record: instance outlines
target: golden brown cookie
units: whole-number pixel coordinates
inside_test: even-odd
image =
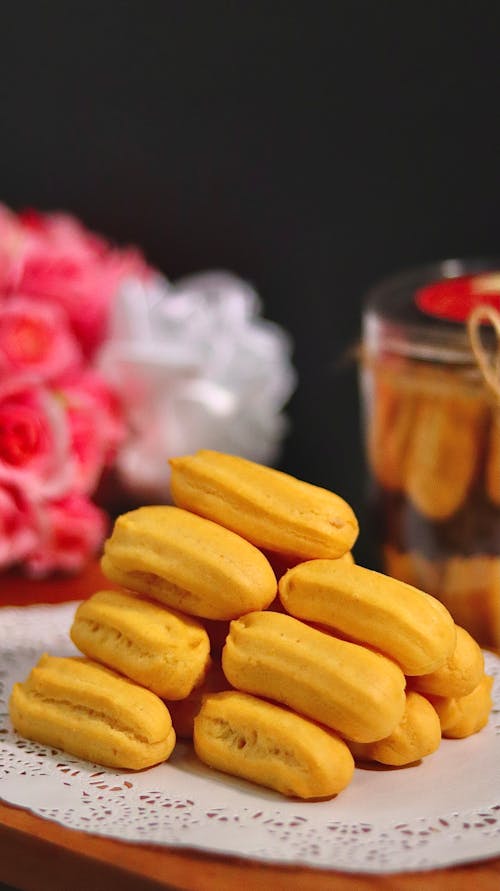
[[[266,608],[276,595],[277,581],[269,563],[259,550],[238,535],[209,520],[174,506],[148,506],[123,514],[116,520],[111,537],[106,541],[101,566],[106,577],[130,590],[140,592],[184,613],[209,619],[228,620],[252,610]]]
[[[456,632],[452,617],[439,601],[427,594],[405,583],[358,565],[349,565],[339,561],[315,560],[303,563],[289,570],[279,581],[279,596],[287,612],[303,620],[322,624],[353,640],[373,647],[396,661],[406,675],[426,674],[442,665],[455,648]]]
[[[384,374],[379,374],[376,379],[375,392],[368,408],[371,413],[368,418],[367,441],[368,459],[375,477],[380,484],[389,491],[401,491],[404,486],[406,466],[406,458],[415,422],[418,400],[416,394],[408,387],[395,387],[395,378]]]
[[[442,575],[438,593],[440,598],[453,616],[456,623],[467,629],[472,636],[482,645],[500,648],[500,556],[491,556],[484,554],[465,557],[452,557],[443,564]]]
[[[412,679],[412,689],[425,694],[431,694],[444,697],[460,697],[472,692],[479,683],[484,673],[484,657],[478,644],[466,630],[457,625],[456,630],[456,644],[453,651],[443,665],[431,673]]]
[[[452,516],[465,501],[476,472],[480,450],[479,446],[487,416],[484,402],[476,397],[455,394],[453,398],[437,396],[420,399],[407,452],[405,479],[405,490],[410,499],[420,512],[434,521],[444,520]]]
[[[114,591],[99,591],[78,607],[70,632],[71,639],[85,655],[120,672],[163,698],[175,700],[187,697],[196,685],[202,681],[209,664],[210,641],[207,632],[200,622],[188,616],[128,592]]]
[[[442,735],[447,738],[465,738],[480,731],[487,723],[493,705],[491,693],[494,679],[490,676],[484,675],[481,681],[473,691],[465,696],[454,698],[435,697],[428,695],[430,701],[437,712],[441,726]]]
[[[500,410],[494,410],[489,435],[489,439],[486,468],[486,486],[487,494],[490,499],[496,506],[500,506]]]
[[[306,559],[317,557],[337,558],[352,548],[358,534],[358,523],[350,506],[336,494],[271,468],[234,456],[207,450],[200,450],[194,455],[171,459],[171,491],[174,502],[180,506],[210,519],[235,532],[262,549]]]
[[[350,743],[349,747],[355,758],[361,760],[374,761],[391,766],[404,766],[420,760],[437,750],[441,741],[441,726],[437,713],[429,701],[423,696],[413,691],[407,693],[405,710],[401,720],[388,737],[382,740],[367,744]]]
[[[439,592],[442,569],[441,562],[432,560],[415,551],[402,551],[387,543],[383,547],[383,555],[384,571],[387,575],[411,585],[434,596]]]
[[[285,795],[304,799],[327,798],[337,794],[347,786],[353,776],[354,762],[346,744],[336,735],[301,716],[259,698],[235,691],[207,695],[194,722],[194,746],[199,759],[211,767],[273,789]]]
[[[69,658],[55,657],[44,654],[25,681],[14,685],[9,704],[11,721],[16,731],[23,736],[43,744],[59,748],[80,758],[106,766],[139,770],[164,761],[170,756],[175,744],[175,735],[167,707],[156,695],[105,667],[85,658]]]
[[[401,719],[405,706],[405,678],[400,668],[389,659],[362,646],[341,640],[313,628],[288,615],[270,611],[252,613],[232,622],[222,657],[223,671],[230,684],[240,690],[277,701],[306,716],[323,723],[343,736],[356,741],[368,742],[386,737]]]

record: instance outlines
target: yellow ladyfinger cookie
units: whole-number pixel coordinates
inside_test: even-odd
[[[350,506],[334,493],[302,481],[284,473],[239,457],[202,449],[194,455],[171,459],[171,491],[174,502],[180,506],[217,522],[239,534],[260,548],[305,559],[317,557],[339,557],[353,546],[358,534],[358,523]]]
[[[455,647],[456,629],[451,615],[437,599],[405,583],[357,565],[348,565],[339,561],[315,560],[301,564],[289,570],[279,581],[279,597],[286,611],[300,619],[323,624],[356,641],[372,646],[396,661],[406,675],[417,675],[431,672],[444,663]]]
[[[478,446],[482,435],[486,417],[485,402],[475,396],[465,396],[454,395],[452,399],[447,395],[422,399],[419,404],[406,456],[405,490],[410,499],[420,512],[433,520],[445,520],[455,513],[464,503],[473,480],[481,450]]]
[[[164,761],[170,756],[175,744],[175,735],[168,710],[165,705],[156,695],[105,667],[85,658],[70,658],[54,657],[44,654],[25,682],[14,684],[9,704],[11,721],[16,731],[23,736],[43,744],[59,748],[78,757],[107,766],[139,770]]]
[[[199,759],[211,767],[273,789],[285,795],[304,799],[327,798],[337,794],[347,786],[353,776],[354,762],[346,744],[336,735],[301,716],[259,698],[235,691],[206,695],[200,711],[194,721],[194,746]]]
[[[437,713],[429,701],[423,696],[410,690],[407,694],[405,711],[401,720],[388,737],[382,740],[368,744],[350,743],[349,747],[355,759],[373,761],[392,766],[402,766],[416,762],[437,750],[441,741],[441,726]]]
[[[489,498],[496,506],[500,506],[500,411],[496,410],[493,415],[489,437],[489,442],[486,466],[486,490]]]
[[[394,386],[399,379],[399,372],[391,376],[379,375],[375,385],[376,389],[370,405],[367,429],[367,445],[368,459],[376,479],[382,486],[390,491],[399,491],[403,489],[408,448],[412,435],[418,403],[416,392],[409,387]]]
[[[275,700],[306,716],[322,723],[350,740],[368,742],[386,737],[401,719],[405,706],[405,678],[400,668],[389,659],[362,646],[341,640],[313,628],[288,615],[269,611],[252,613],[232,622],[222,655],[223,672],[232,686],[243,691]]]
[[[174,506],[151,506],[137,509],[122,515],[116,520],[111,537],[106,541],[101,566],[106,577],[122,586],[145,594],[173,608],[194,616],[222,620],[231,619],[252,610],[265,608],[272,602],[277,590],[276,578],[268,561],[260,551],[241,537],[211,521]]]
[[[412,678],[412,688],[424,694],[428,693],[444,697],[461,697],[473,691],[479,683],[484,673],[484,659],[483,654],[478,644],[468,632],[460,626],[456,626],[456,643],[455,648],[443,665],[432,673]]]
[[[494,679],[490,676],[484,675],[477,687],[470,693],[465,696],[453,698],[436,697],[429,695],[429,700],[437,712],[441,726],[442,735],[447,738],[464,738],[480,731],[487,723],[493,703],[491,693]]]
[[[435,596],[440,589],[440,584],[442,577],[442,565],[440,561],[432,561],[416,551],[401,551],[387,543],[383,547],[383,561],[385,574],[404,582]]]
[[[207,632],[198,620],[126,592],[114,591],[100,591],[78,606],[70,632],[71,639],[85,655],[115,669],[165,699],[177,700],[187,697],[204,676],[209,664],[210,641]]]

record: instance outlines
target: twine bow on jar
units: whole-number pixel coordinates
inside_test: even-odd
[[[488,387],[500,403],[500,312],[491,306],[482,304],[473,309],[468,318],[467,325],[471,348],[478,366]],[[486,319],[494,329],[496,340],[492,353],[484,344],[481,333],[481,325]]]

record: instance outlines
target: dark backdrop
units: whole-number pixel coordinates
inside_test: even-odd
[[[0,198],[15,207],[65,208],[81,216],[86,223],[121,242],[138,242],[150,260],[172,278],[208,267],[225,267],[254,282],[264,301],[266,315],[286,326],[295,339],[299,385],[290,407],[292,426],[280,463],[291,472],[341,492],[362,515],[363,479],[355,366],[339,360],[359,336],[362,295],[376,279],[398,268],[439,257],[498,252],[500,132],[499,3],[383,0],[341,2],[144,0],[115,2],[25,2],[1,3],[0,104]]]

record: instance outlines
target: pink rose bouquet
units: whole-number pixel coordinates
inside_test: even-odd
[[[146,264],[136,249],[117,249],[66,214],[14,213],[0,204],[0,570],[17,564],[36,577],[56,571],[77,572],[99,548],[106,533],[106,515],[95,502],[100,482],[120,504],[169,501],[169,457],[205,447],[232,452],[267,464],[275,460],[287,423],[282,410],[295,386],[290,337],[278,326],[262,318],[259,296],[249,284],[226,272],[201,273],[173,284]]]
[[[121,284],[129,278],[146,282],[153,273],[136,250],[118,250],[65,214],[14,213],[0,205],[0,569],[20,564],[33,575],[43,575],[55,570],[78,571],[99,547],[106,531],[106,514],[91,501],[103,471],[113,461],[125,431],[121,405],[96,364],[96,356],[106,338],[108,319]]]

